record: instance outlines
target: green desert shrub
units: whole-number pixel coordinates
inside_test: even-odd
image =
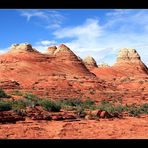
[[[147,114],[148,112],[148,104],[144,104],[139,106],[133,104],[131,105],[126,105],[123,107],[123,111],[129,112],[128,113],[132,116],[139,116],[141,114]]]
[[[116,105],[115,105],[112,103],[106,100],[102,100],[101,102],[97,107],[97,109],[104,110],[102,111],[107,111],[109,113],[113,113],[117,112],[120,113],[124,111],[124,106],[120,105],[122,104]]]
[[[17,100],[11,101],[11,105],[13,110],[16,111],[25,110],[27,106],[28,107],[33,107],[37,105],[37,102],[32,101],[30,100],[24,99],[21,99]]]
[[[0,87],[0,98],[9,98],[11,96],[7,95]]]
[[[95,101],[88,99],[84,101],[81,103],[81,107],[82,106],[87,109],[92,109],[94,106],[95,105]]]
[[[72,107],[77,106],[82,104],[82,101],[79,99],[64,99],[66,100],[61,100],[60,103],[62,106],[74,106]]]
[[[11,102],[12,108],[13,110],[26,109],[27,106],[31,106],[32,102],[24,99],[18,99],[20,100],[16,100]]]
[[[148,104],[144,104],[140,106],[140,109],[141,113],[144,113],[148,114]]]
[[[23,97],[29,100],[36,101],[38,98],[38,96],[34,94],[30,93],[25,93],[24,92]]]
[[[140,107],[136,106],[130,106],[128,112],[131,116],[139,116],[141,114]]]
[[[78,115],[84,114],[85,112],[85,108],[84,107],[79,105],[79,106],[76,107],[75,110],[76,111]]]
[[[58,112],[60,111],[61,107],[61,105],[57,102],[51,100],[43,99],[39,99],[37,103],[45,109],[49,111]]]
[[[11,95],[22,96],[23,96],[23,93],[18,90],[14,90],[16,91],[11,92]]]
[[[5,101],[0,100],[0,111],[7,111],[12,109],[12,107],[10,103],[11,102]]]
[[[118,105],[114,107],[114,111],[120,113],[122,113],[124,110],[124,106],[120,105]]]
[[[84,101],[82,101],[79,99],[66,99],[64,100],[60,100],[59,103],[63,109],[68,110],[77,110],[81,108],[86,109],[93,109],[94,107],[95,101],[88,99]]]

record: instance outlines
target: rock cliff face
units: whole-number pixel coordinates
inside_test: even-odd
[[[83,61],[86,67],[91,70],[92,69],[98,67],[96,62],[94,58],[90,56],[87,56]]]

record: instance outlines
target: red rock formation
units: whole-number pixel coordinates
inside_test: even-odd
[[[11,50],[4,54],[0,55],[0,86],[4,89],[11,90],[16,89],[20,89],[24,91],[32,91],[33,93],[42,94],[52,98],[81,98],[85,91],[89,90],[91,88],[93,89],[97,88],[97,90],[103,89],[102,84],[96,79],[95,75],[90,72],[86,67],[82,61],[66,46],[62,44],[54,51],[52,56],[47,53],[43,54],[32,48],[30,44],[20,44],[12,46]],[[5,82],[17,82],[17,85],[13,83],[9,84]],[[87,92],[89,95],[89,91]],[[49,53],[49,48],[48,51]]]
[[[124,48],[119,51],[119,54],[118,54],[116,63],[113,66],[113,68],[116,69],[121,72],[128,76],[133,76],[137,75],[144,76],[148,75],[148,68],[146,66],[141,60],[140,56],[135,49],[130,49]]]
[[[98,78],[111,82],[112,85],[116,86],[116,91],[118,91],[121,95],[122,93],[122,103],[134,103],[139,104],[141,101],[143,97],[145,101],[148,97],[147,95],[148,89],[148,69],[144,63],[141,60],[140,56],[135,49],[121,49],[117,57],[117,61],[116,62],[113,66],[109,67],[102,67],[94,68],[92,71]],[[116,93],[116,96],[118,96],[118,93]]]
[[[49,55],[40,53],[34,49],[32,49],[31,45],[27,44],[20,44],[18,45],[12,46],[11,50],[7,53],[0,55],[0,68],[1,72],[0,75],[0,79],[5,80],[14,80],[18,82],[23,82],[23,83],[27,82],[33,83],[31,82],[36,82],[36,79],[43,76],[51,76],[55,74],[58,75],[58,74],[72,76],[88,76],[92,75],[87,69],[84,65],[70,49],[64,45],[59,46],[57,49],[54,57],[50,57]]]
[[[92,70],[92,72],[96,75],[101,78],[110,80],[114,78],[127,77],[147,77],[148,75],[148,69],[144,63],[141,60],[140,56],[135,49],[129,49],[125,48],[120,50],[117,56],[117,60],[115,64],[113,66],[109,67],[99,67]]]
[[[66,46],[67,45],[61,44],[54,53],[55,57],[56,57],[55,59],[56,63],[60,63],[61,65],[61,69],[62,69],[68,73],[70,72],[72,76],[74,74],[75,75],[83,76],[88,76],[86,75],[90,76],[92,74],[87,69],[81,60]],[[74,73],[77,73],[75,74]]]

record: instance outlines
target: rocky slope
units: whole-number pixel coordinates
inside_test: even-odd
[[[34,50],[30,44],[17,44],[12,46],[10,50],[7,53],[0,55],[0,85],[2,89],[9,90],[15,90],[19,89],[25,91],[32,91],[32,92],[53,98],[82,98],[88,95],[89,98],[91,89],[94,90],[96,89],[96,92],[104,89],[104,87],[107,89],[113,86],[108,86],[108,84],[96,78],[94,74],[89,71],[84,64],[68,47],[63,44],[59,45],[58,47],[54,46],[49,48],[45,54],[38,52],[35,48]],[[97,98],[97,92],[96,95]]]
[[[92,71],[97,77],[106,81],[109,81],[116,86],[116,90],[118,91],[122,94],[123,102],[131,102],[129,103],[137,102],[141,102],[141,100],[143,97],[145,101],[148,97],[147,93],[148,91],[148,69],[144,63],[142,61],[140,56],[135,49],[129,49],[125,48],[120,50],[117,56],[116,62],[113,66],[107,67],[102,67],[94,68]]]
[[[133,90],[137,98],[147,98],[148,84],[148,79],[147,68],[142,61],[138,53],[133,49],[122,49],[119,53],[117,57],[117,61],[114,65],[110,67],[106,66],[101,67],[97,67],[95,60],[91,57],[84,59],[86,66],[85,66],[83,61],[70,50],[66,45],[62,44],[57,47],[53,46],[48,48],[46,53],[41,53],[35,49],[34,50],[30,44],[17,44],[12,46],[10,50],[7,53],[0,55],[0,87],[7,91],[11,91],[18,90],[35,93],[42,96],[56,99],[59,98],[78,98],[85,99],[89,98],[99,100],[106,99],[110,99],[110,96],[117,98],[121,97],[124,98],[132,98]],[[126,90],[129,93],[125,93]],[[132,90],[132,92],[129,91]]]

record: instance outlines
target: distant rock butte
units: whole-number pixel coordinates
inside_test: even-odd
[[[98,67],[96,62],[94,58],[90,56],[87,56],[86,59],[85,57],[83,61],[86,67],[91,70],[92,69]]]
[[[125,48],[123,49],[121,49],[118,54],[117,57],[116,63],[113,66],[113,68],[117,69],[122,72],[128,75],[139,75],[148,74],[148,69],[145,64],[141,61],[141,57],[140,56],[135,49],[131,49]]]
[[[141,61],[140,55],[139,55],[135,49],[131,49],[125,48],[123,49],[121,49],[118,54],[117,57],[117,63],[123,62],[123,63],[127,62],[131,63],[135,63]]]
[[[91,71],[92,72],[97,76],[100,78],[105,78],[103,79],[107,80],[119,77],[143,77],[148,76],[148,69],[145,64],[141,61],[141,57],[140,56],[135,49],[132,49],[124,48],[120,50],[117,56],[117,58],[116,62],[113,66],[107,67],[109,66],[99,66]]]

